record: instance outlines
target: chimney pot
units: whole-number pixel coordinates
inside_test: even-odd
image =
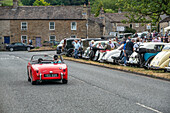
[[[18,5],[18,0],[13,0],[13,8],[14,10],[17,9]]]

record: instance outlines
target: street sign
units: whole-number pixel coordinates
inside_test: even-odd
[[[149,24],[147,24],[146,28],[149,29],[151,29],[151,25]]]
[[[117,31],[125,31],[125,27],[123,26],[117,26]]]

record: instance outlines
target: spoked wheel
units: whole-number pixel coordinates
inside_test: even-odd
[[[27,51],[30,51],[30,47],[27,47]]]
[[[68,80],[64,79],[62,81],[63,84],[67,84],[68,82]]]

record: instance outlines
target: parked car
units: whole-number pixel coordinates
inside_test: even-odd
[[[58,41],[44,41],[43,46],[54,46],[59,45],[60,42]]]
[[[105,42],[109,43],[108,42],[110,41],[96,41],[94,43],[94,47],[92,48],[89,47],[85,50],[83,56],[82,54],[82,58],[87,59],[89,59],[91,56],[91,61],[93,59],[92,56],[94,57],[95,54],[97,50],[95,48],[97,48],[98,43],[101,42],[101,45],[104,46],[105,44]],[[92,52],[92,50],[94,50],[95,49],[95,51]]]
[[[71,55],[72,51],[73,53],[74,47],[72,43],[74,40],[81,40],[78,38],[67,38],[62,40],[61,39],[59,46],[58,44],[56,53],[59,54],[63,52],[68,56]]]
[[[170,61],[169,56],[170,58],[170,44],[169,44],[165,46],[161,52],[157,54],[151,62],[149,68],[154,69],[160,69],[167,70],[164,68],[169,66],[168,65]]]
[[[136,65],[135,66],[143,67],[147,69],[150,64],[150,63],[155,56],[160,52],[161,52],[164,46],[168,44],[169,43],[154,42],[151,42],[147,43],[142,43],[139,48],[139,49],[132,53],[132,54],[129,59],[129,61],[127,61],[127,64],[132,66]]]
[[[28,81],[30,81],[32,85],[35,85],[44,81],[60,81],[64,84],[67,84],[68,80],[68,71],[67,66],[63,61],[62,56],[58,55],[58,60],[56,63],[54,60],[54,55],[48,55],[44,54],[46,55],[34,55],[31,57],[31,61],[29,62],[28,63],[27,67]]]
[[[165,67],[166,71],[170,72],[170,56],[169,59],[169,63],[167,67]]]
[[[115,63],[115,59],[111,58],[114,57],[119,57],[123,48],[123,45],[119,46],[118,48],[111,51],[107,51],[105,55],[103,56],[101,60],[103,60],[100,62],[104,61],[102,62]]]
[[[17,42],[18,43],[14,43],[7,45],[6,46],[6,50],[12,51],[19,50],[25,50],[29,51],[29,50],[34,48],[34,46],[32,45],[27,45],[23,43]]]

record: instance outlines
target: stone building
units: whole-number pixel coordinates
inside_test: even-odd
[[[101,37],[101,33],[97,31],[99,28],[98,24],[94,25],[94,28],[89,28],[93,26],[87,24],[89,23],[87,22],[95,24],[95,22],[91,22],[88,18],[90,17],[90,7],[85,5],[83,7],[81,6],[18,6],[17,4],[17,0],[13,0],[13,6],[9,7],[5,7],[1,6],[0,9],[0,37],[2,37],[3,38],[5,43],[20,42],[29,43],[27,42],[31,39],[33,41],[33,45],[37,46],[41,46],[44,41],[59,41],[64,38],[70,38],[68,37],[77,38],[82,38],[91,37],[95,38]],[[91,30],[95,30],[95,34],[94,31],[90,32]],[[92,34],[88,36],[89,32],[90,33]]]
[[[141,32],[148,31],[147,26],[147,24],[144,24],[144,25],[141,23],[126,23],[126,24],[121,21],[125,20],[128,21],[128,18],[124,15],[127,13],[122,13],[120,10],[119,13],[104,13],[103,9],[101,9],[99,16],[99,18],[103,20],[103,35],[109,35],[110,32],[117,32],[117,27],[126,27],[126,26],[130,28],[134,29],[138,32]]]
[[[161,31],[164,35],[165,33],[164,28],[168,27],[169,25],[170,27],[170,16],[168,17],[167,17],[160,21],[159,23],[160,33]]]

